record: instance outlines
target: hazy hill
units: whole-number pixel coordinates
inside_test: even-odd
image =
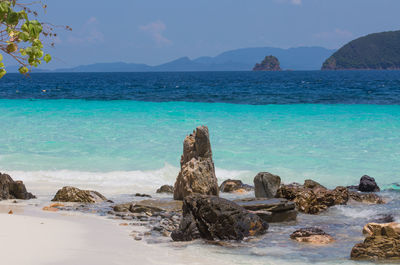
[[[108,63],[98,63],[87,65],[83,65],[71,68],[58,69],[50,72],[135,72],[174,71],[251,71],[255,64],[263,60],[268,55],[272,55],[278,58],[282,69],[285,70],[319,70],[325,59],[332,55],[332,53],[335,51],[319,47],[304,47],[285,49],[265,47],[259,48],[247,48],[228,51],[214,57],[202,57],[192,60],[187,57],[180,58],[167,63],[155,66],[151,66],[144,64],[126,63],[122,62]]]
[[[336,70],[359,69],[372,69],[383,70],[387,69],[389,70],[400,69],[400,31],[390,31],[388,32],[376,33],[365,36],[352,41],[342,47],[323,63],[322,70]]]

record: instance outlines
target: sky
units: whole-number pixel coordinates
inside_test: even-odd
[[[284,48],[304,46],[319,46],[336,49],[356,38],[370,33],[400,29],[399,11],[400,7],[400,0],[196,0],[114,0],[110,1],[96,0],[44,0],[48,7],[46,13],[39,12],[41,21],[49,22],[55,25],[67,25],[73,28],[72,32],[57,27],[58,36],[55,40],[55,47],[46,47],[46,51],[53,55],[53,61],[44,67],[49,69],[69,67],[99,62],[112,62],[145,63],[151,65],[157,65],[180,57],[187,56],[193,59],[202,56],[215,56],[222,52],[233,49],[252,47],[277,47]]]

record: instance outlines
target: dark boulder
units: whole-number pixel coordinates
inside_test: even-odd
[[[164,185],[162,186],[158,189],[157,189],[156,193],[174,193],[174,187],[171,185]]]
[[[20,199],[25,200],[36,198],[33,194],[27,192],[26,188],[22,181],[14,181],[9,175],[0,173],[0,200],[16,199]]]
[[[373,178],[369,176],[365,175],[361,177],[359,187],[359,191],[364,192],[379,192],[380,190],[380,189],[376,182],[374,178]]]
[[[266,172],[260,172],[255,176],[254,180],[255,192],[255,196],[258,198],[274,198],[276,195],[277,191],[279,188],[281,183],[281,179],[279,176]]]
[[[175,240],[179,240],[192,239],[191,233],[194,221],[201,238],[209,240],[241,240],[246,237],[251,236],[256,236],[265,233],[268,228],[268,224],[256,215],[249,212],[234,202],[214,196],[194,194],[185,198],[183,204],[183,216],[179,230],[173,232],[172,237]]]
[[[221,192],[228,193],[239,192],[243,192],[250,191],[254,189],[252,186],[245,184],[240,180],[235,180],[229,179],[222,182],[222,183],[219,188]]]
[[[295,209],[295,204],[292,202],[285,199],[277,199],[279,198],[268,199],[246,198],[247,199],[234,200],[237,204],[257,215],[262,219],[268,223],[287,222],[291,221],[295,221],[297,217],[297,212]]]
[[[279,198],[266,199],[250,198],[245,198],[247,199],[243,199],[235,200],[236,203],[247,210],[257,211],[258,210],[264,210],[274,212],[279,212],[284,211],[291,210],[295,209],[295,204],[292,202],[285,199]]]

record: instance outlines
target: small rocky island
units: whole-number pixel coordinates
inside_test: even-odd
[[[280,63],[277,57],[270,55],[271,56],[266,56],[262,62],[260,63],[258,63],[254,66],[253,71],[281,71],[280,64]]]

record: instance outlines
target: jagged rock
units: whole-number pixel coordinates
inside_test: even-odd
[[[157,189],[156,193],[174,193],[174,187],[171,185],[164,185],[162,186],[158,189]]]
[[[185,228],[193,228],[193,222],[195,223],[201,238],[209,240],[241,240],[245,237],[252,236],[256,236],[264,233],[268,228],[268,224],[256,215],[249,212],[237,204],[231,201],[214,196],[201,195],[197,194],[193,194],[193,195],[185,197],[183,204],[183,217],[180,229],[172,233],[172,239],[177,240],[191,239],[194,236],[190,236],[190,231],[185,230]]]
[[[385,202],[381,197],[376,194],[372,193],[363,193],[352,191],[350,191],[349,194],[350,198],[355,201],[362,203],[371,204],[384,204]]]
[[[303,212],[309,214],[317,214],[325,210],[329,207],[336,205],[343,205],[347,203],[349,199],[349,193],[346,187],[337,187],[333,190],[327,189],[318,183],[314,181],[307,180],[304,185],[297,184],[297,183],[286,185],[282,185],[279,189],[276,197],[283,198],[294,201],[299,212]]]
[[[196,222],[191,214],[187,214],[182,217],[181,221],[177,230],[172,231],[171,236],[171,238],[175,241],[190,241],[201,238],[201,236],[197,227],[197,223]]]
[[[227,193],[238,192],[243,192],[250,191],[254,189],[252,186],[245,184],[240,180],[235,180],[230,179],[223,181],[219,188],[220,191],[223,192]]]
[[[26,188],[22,181],[14,181],[9,175],[0,173],[0,200],[17,199],[21,199],[26,200],[36,198],[33,194],[27,192]]]
[[[381,224],[377,223],[369,223],[363,227],[363,234],[369,236],[386,236],[393,237],[397,235],[400,235],[400,224],[392,222],[393,223],[385,223]]]
[[[395,223],[383,224],[377,224],[371,223],[364,226],[363,233],[367,235],[367,236],[363,243],[356,244],[353,248],[351,252],[351,259],[356,260],[369,260],[373,261],[384,260],[400,260],[400,224]]]
[[[52,201],[67,202],[91,203],[95,203],[107,201],[107,198],[103,196],[103,195],[96,191],[86,190],[81,190],[77,188],[68,186],[64,187],[58,191]]]
[[[329,235],[322,230],[318,228],[310,227],[312,228],[304,228],[297,230],[290,235],[290,238],[299,242],[315,244],[319,245],[324,244],[326,244],[334,242],[334,241],[333,237]]]
[[[215,169],[212,157],[212,152],[209,137],[209,132],[207,126],[200,126],[202,127],[197,127],[195,132],[185,138],[183,146],[183,154],[181,158],[181,169],[174,185],[174,200],[182,200],[187,196],[195,193],[207,195],[217,195],[218,197],[219,192],[217,179],[215,173]]]
[[[367,175],[365,175],[361,177],[360,182],[358,189],[359,191],[366,192],[378,192],[381,190],[375,181],[375,179]]]
[[[256,175],[254,179],[255,193],[255,197],[260,198],[274,198],[276,195],[277,191],[279,188],[281,183],[281,179],[279,176],[266,172],[261,172]]]

